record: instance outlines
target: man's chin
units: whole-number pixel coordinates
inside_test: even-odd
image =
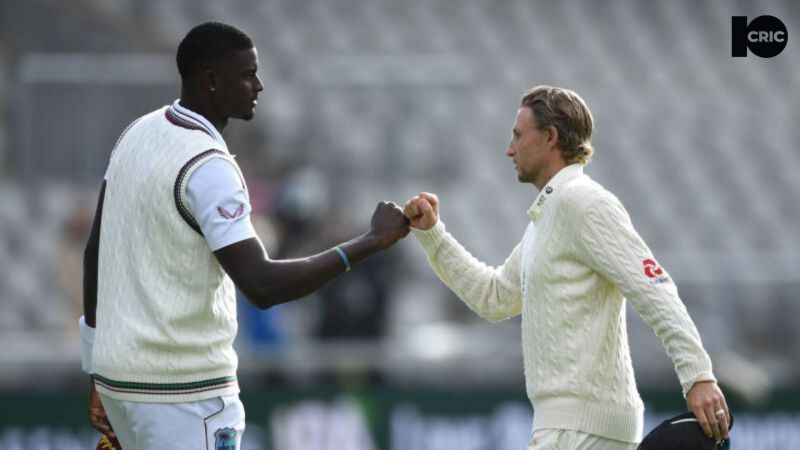
[[[519,172],[517,172],[517,178],[520,183],[526,183],[530,182],[525,175]]]

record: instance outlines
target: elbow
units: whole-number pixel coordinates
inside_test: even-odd
[[[485,320],[492,323],[498,323],[509,319],[521,313],[515,308],[504,307],[500,305],[483,305],[479,308],[474,309],[475,313]]]
[[[479,315],[488,322],[493,323],[498,323],[503,321],[509,319],[512,315],[505,311],[482,311]]]
[[[266,311],[267,310],[276,304],[268,300],[260,299],[257,301],[251,301],[252,304],[262,311]]]
[[[492,299],[482,299],[478,301],[471,300],[468,296],[463,296],[459,295],[459,298],[477,315],[488,322],[497,323],[506,320],[520,313],[520,311],[513,305],[507,305]]]
[[[508,318],[504,316],[490,315],[484,315],[483,318],[489,322],[492,323],[498,323],[503,321],[507,319]]]
[[[241,292],[251,304],[261,310],[266,310],[283,302],[279,293],[273,288],[266,286],[251,285],[249,286],[238,286]]]
[[[495,323],[499,322],[507,318],[506,316],[497,313],[497,312],[490,309],[482,306],[472,305],[468,304],[471,310],[477,315],[488,322]]]
[[[258,275],[267,271],[257,271],[234,280],[241,293],[246,297],[251,304],[262,310],[300,298],[302,296],[302,292],[298,290],[298,283],[286,277],[268,276]]]
[[[242,293],[252,305],[256,307],[261,310],[266,310],[275,305],[276,304],[273,300],[273,297],[268,293],[258,289],[244,289],[240,288]]]

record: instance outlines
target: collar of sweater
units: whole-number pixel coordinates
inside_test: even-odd
[[[206,133],[210,136],[227,151],[228,150],[227,145],[224,139],[217,129],[203,116],[179,104],[180,99],[176,99],[169,108],[169,112],[178,119],[188,122]]]
[[[548,202],[548,200],[560,185],[568,181],[575,179],[583,174],[583,164],[576,163],[565,167],[555,174],[539,193],[530,208],[528,209],[527,214],[534,223],[537,222]]]

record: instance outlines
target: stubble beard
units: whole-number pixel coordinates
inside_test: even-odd
[[[517,171],[517,178],[520,183],[532,183],[535,177],[528,173],[522,172],[518,166]]]

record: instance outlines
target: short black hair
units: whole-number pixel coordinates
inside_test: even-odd
[[[236,52],[250,49],[254,47],[252,39],[245,33],[234,26],[220,22],[210,21],[198,25],[191,29],[178,46],[176,58],[179,73],[183,79],[200,69],[204,68],[208,62],[218,58],[228,56]]]

